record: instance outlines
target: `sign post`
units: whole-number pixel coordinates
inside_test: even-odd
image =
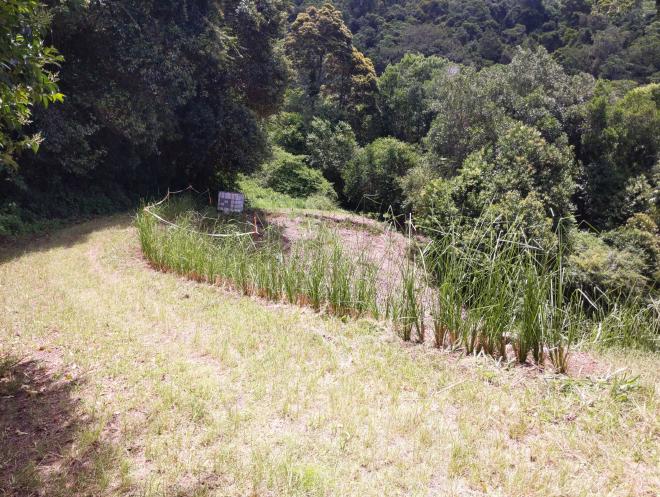
[[[244,195],[240,193],[226,192],[219,192],[217,208],[218,212],[222,212],[226,214],[233,213],[242,213],[244,209],[245,199]]]

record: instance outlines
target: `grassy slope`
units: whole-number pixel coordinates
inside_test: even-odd
[[[607,495],[651,496],[660,494],[658,442],[660,435],[660,361],[657,355],[625,354],[603,356],[601,360],[614,370],[627,365],[631,374],[641,375],[636,388],[625,394],[625,385],[534,376],[523,368],[499,369],[491,360],[461,359],[385,340],[377,325],[366,321],[344,323],[295,308],[271,306],[150,270],[140,258],[136,234],[127,217],[117,217],[69,228],[27,247],[27,252],[0,250],[0,352],[32,359],[41,373],[26,372],[25,386],[0,399],[0,495],[26,495],[40,487],[46,495],[187,495],[360,495],[508,495],[512,496]]]

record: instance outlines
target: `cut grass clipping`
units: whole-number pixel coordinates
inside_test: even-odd
[[[383,287],[378,285],[379,268],[364,256],[345,253],[339,236],[322,225],[312,228],[309,235],[286,246],[276,228],[268,227],[256,234],[253,226],[236,218],[220,217],[195,210],[193,200],[180,197],[143,210],[136,220],[144,255],[156,269],[175,272],[195,280],[230,288],[247,295],[305,306],[340,317],[366,317],[390,319],[402,340],[424,342],[426,329],[433,329],[436,347],[464,350],[466,354],[483,354],[505,361],[511,356],[521,363],[532,361],[542,366],[549,361],[557,372],[567,373],[570,348],[579,340],[592,337],[598,342],[657,348],[660,324],[656,307],[633,302],[606,310],[595,306],[589,317],[584,314],[585,302],[577,293],[567,294],[561,246],[552,254],[539,250],[517,229],[497,232],[484,226],[475,226],[471,237],[452,228],[437,236],[423,249],[411,250],[412,255],[403,261],[400,283]]]

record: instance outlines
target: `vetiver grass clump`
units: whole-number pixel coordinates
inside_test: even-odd
[[[438,290],[432,312],[436,343],[440,347],[463,347],[467,354],[483,353],[497,359],[507,359],[507,346],[511,346],[517,362],[524,363],[532,358],[537,364],[543,364],[546,350],[554,367],[561,372],[568,370],[567,357],[580,317],[564,294],[564,272],[561,262],[561,245],[554,254],[542,250],[514,225],[497,231],[490,226],[477,225],[467,233],[451,226],[432,243],[426,257]]]
[[[144,255],[156,269],[173,271],[196,280],[231,287],[246,295],[253,295],[275,301],[280,301],[309,306],[318,311],[324,310],[336,316],[380,316],[377,298],[376,278],[377,270],[375,265],[362,256],[356,259],[345,254],[340,241],[330,230],[321,227],[309,239],[299,240],[286,249],[277,229],[268,227],[257,234],[249,224],[219,218],[213,219],[191,210],[188,202],[176,199],[155,207],[149,207],[138,214],[136,222]]]
[[[594,302],[570,286],[565,265],[566,246],[563,240],[561,222],[558,228],[557,244],[552,248],[542,248],[540,243],[527,237],[524,229],[514,223],[500,227],[481,222],[468,229],[457,224],[448,226],[444,232],[436,235],[425,254],[425,264],[438,291],[431,311],[437,347],[463,348],[467,354],[484,353],[497,359],[508,357],[507,346],[511,347],[516,360],[521,364],[531,360],[542,366],[547,358],[556,370],[563,373],[567,372],[570,349],[582,339],[601,345],[613,344],[657,350],[660,343],[660,306],[657,302],[645,303],[633,296],[621,304],[603,297],[602,302]]]
[[[592,301],[567,283],[562,240],[552,249],[543,248],[515,224],[499,227],[481,223],[468,230],[455,224],[440,232],[420,250],[414,249],[410,235],[409,254],[403,254],[398,282],[378,282],[379,267],[365,255],[346,252],[338,235],[322,224],[311,225],[307,235],[285,247],[281,234],[275,228],[267,227],[256,234],[254,226],[233,218],[205,215],[194,209],[194,203],[183,198],[145,209],[138,215],[137,222],[143,252],[156,269],[180,273],[193,279],[232,288],[246,295],[305,306],[337,316],[386,318],[392,321],[395,330],[404,341],[425,342],[426,329],[432,329],[436,346],[452,350],[461,349],[467,354],[484,354],[499,360],[535,363],[542,367],[548,360],[557,372],[568,372],[570,350],[581,340],[604,345],[618,344],[656,350],[660,344],[660,306],[655,303],[643,305],[634,298],[619,304]]]

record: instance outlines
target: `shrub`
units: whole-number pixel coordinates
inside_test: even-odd
[[[379,138],[359,151],[354,160],[349,163],[344,171],[345,193],[351,206],[368,211],[384,213],[391,208],[399,212],[403,203],[403,192],[400,180],[405,174],[419,164],[419,156],[413,146],[393,138]]]
[[[403,199],[402,207],[407,212],[413,212],[417,213],[422,211],[426,205],[424,200],[421,195],[425,188],[434,180],[440,179],[438,173],[424,160],[420,164],[410,169],[406,175],[399,179],[399,183],[402,191]]]
[[[650,285],[660,289],[660,231],[654,220],[649,216],[645,214],[636,214],[629,219],[625,225],[603,235],[603,239],[615,247],[619,250],[627,250],[634,253],[639,256],[643,263],[642,273],[648,280]]]
[[[444,225],[458,214],[465,220],[476,219],[485,214],[506,224],[512,219],[523,218],[532,237],[549,239],[547,231],[548,219],[570,216],[573,209],[570,199],[575,189],[575,164],[568,147],[562,147],[546,142],[538,131],[519,123],[511,122],[500,137],[493,149],[485,148],[469,155],[455,176],[433,180],[419,190],[408,187],[406,191],[406,203],[413,206],[421,226]]]
[[[273,160],[264,166],[265,178],[265,185],[278,192],[298,198],[306,198],[313,195],[320,195],[332,198],[336,196],[331,184],[325,179],[319,171],[308,167],[304,156],[294,155],[280,149],[276,149]]]
[[[295,154],[304,154],[306,150],[305,139],[306,141],[306,134],[304,118],[301,114],[292,112],[283,112],[271,118],[268,125],[269,136],[272,142],[288,152]]]
[[[643,276],[645,264],[639,254],[627,249],[622,250],[608,245],[603,239],[592,233],[578,231],[573,234],[572,253],[568,259],[569,281],[572,286],[581,290],[592,298],[598,298],[602,293],[613,297],[640,293],[647,283],[647,278]]]
[[[343,188],[341,172],[354,157],[357,147],[355,135],[350,125],[341,121],[334,126],[329,121],[319,118],[314,118],[311,123],[309,133],[307,137],[308,163],[311,167],[323,171],[324,175],[341,191]]]

